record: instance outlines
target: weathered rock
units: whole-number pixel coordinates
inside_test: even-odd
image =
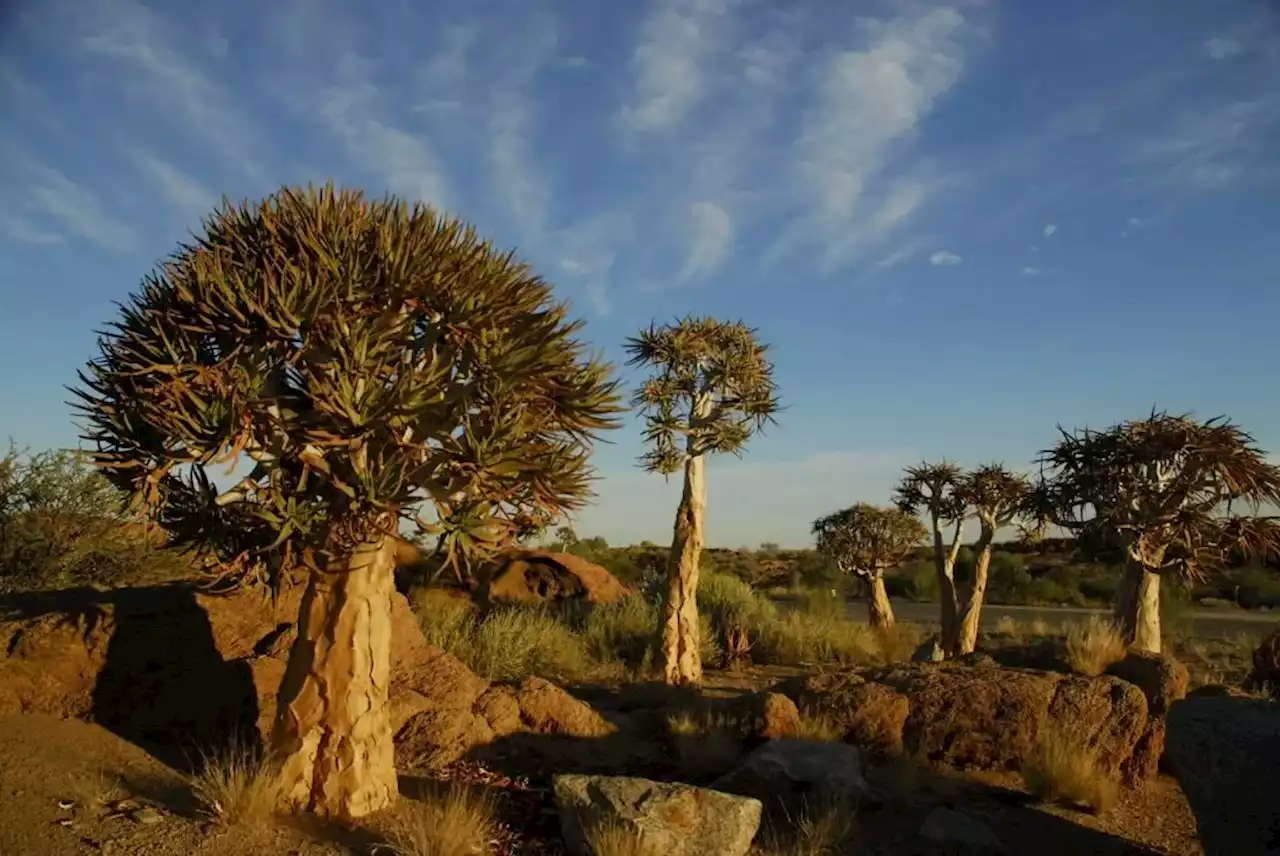
[[[494,685],[475,702],[474,711],[485,719],[496,736],[503,736],[520,731],[523,725],[519,703],[507,688]]]
[[[1187,695],[1190,680],[1187,668],[1172,656],[1134,650],[1108,668],[1107,673],[1135,685],[1142,691],[1148,702],[1148,723],[1131,758],[1125,765],[1123,772],[1125,777],[1133,782],[1148,779],[1156,775],[1164,752],[1165,734],[1165,718],[1171,704]]]
[[[1098,751],[1107,766],[1119,769],[1132,758],[1149,726],[1145,696],[1137,687],[1115,677],[1087,678],[985,665],[972,667],[955,661],[938,663],[906,663],[875,669],[859,669],[789,680],[775,688],[793,698],[802,710],[824,714],[846,730],[846,741],[870,747],[906,751],[955,768],[1018,769],[1034,750],[1040,734],[1047,729],[1066,731]]]
[[[967,854],[995,854],[1004,852],[1004,847],[990,827],[961,812],[939,806],[929,813],[920,831],[921,838],[948,853]]]
[[[519,707],[522,721],[526,729],[536,733],[561,735],[579,738],[596,738],[605,736],[614,732],[614,727],[597,712],[586,704],[545,679],[529,676],[515,689],[514,697]]]
[[[800,713],[794,701],[782,694],[774,692],[749,693],[733,701],[730,714],[741,723],[741,729],[748,741],[754,742],[798,737],[801,729]]]
[[[490,743],[495,735],[484,718],[469,711],[429,705],[415,714],[395,733],[396,765],[398,769],[433,771],[455,762],[477,747]]]
[[[911,708],[907,697],[889,687],[868,680],[856,671],[842,671],[802,677],[785,681],[774,689],[792,698],[802,711],[825,717],[839,727],[847,742],[881,751],[895,752],[902,749],[902,732]]]
[[[1172,773],[1176,776],[1195,816],[1205,856],[1280,852],[1280,800],[1275,796],[1274,777],[1280,766],[1280,704],[1258,699],[1196,697],[1173,703],[1167,717],[1166,759]]]
[[[846,801],[856,805],[867,795],[868,785],[863,775],[861,752],[849,744],[787,739],[766,742],[750,754],[739,767],[713,783],[713,788],[724,792],[753,797],[765,804],[792,813],[820,800]]]
[[[640,778],[566,775],[554,777],[553,786],[566,845],[573,856],[595,856],[590,837],[599,830],[613,830],[615,834],[632,835],[638,846],[626,852],[639,856],[746,856],[759,827],[763,805],[757,800],[686,785],[655,782]]]
[[[486,608],[503,603],[528,604],[571,600],[591,604],[610,604],[631,592],[603,567],[571,554],[531,550],[518,550],[506,554],[488,568],[481,571],[477,594],[478,601]]]

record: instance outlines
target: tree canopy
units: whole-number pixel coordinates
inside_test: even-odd
[[[226,575],[272,579],[297,562],[313,567],[407,518],[441,539],[447,557],[485,553],[583,503],[590,493],[589,445],[598,432],[616,426],[617,388],[608,365],[588,355],[564,304],[553,301],[550,286],[510,253],[498,251],[465,224],[425,206],[328,187],[282,190],[259,203],[226,203],[205,221],[203,231],[149,274],[99,341],[99,354],[80,375],[82,388],[74,390],[98,467],[131,498],[131,508],[169,529],[176,544],[212,550]],[[208,470],[247,459],[253,469],[228,490],[216,488]],[[435,507],[435,520],[418,513],[423,503]]]
[[[841,572],[869,579],[877,577],[911,557],[927,534],[925,527],[914,515],[893,507],[883,508],[864,503],[859,503],[820,518],[811,525],[818,550],[832,559]]]

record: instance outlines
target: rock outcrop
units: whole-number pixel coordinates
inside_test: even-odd
[[[1112,676],[1091,678],[987,665],[944,662],[899,664],[873,669],[857,669],[793,679],[774,688],[794,699],[801,709],[825,715],[845,732],[845,741],[880,750],[902,750],[935,763],[962,769],[1017,769],[1034,751],[1040,734],[1048,730],[1069,734],[1095,750],[1103,767],[1117,776],[1127,774],[1149,726],[1147,696],[1135,685]]]
[[[129,739],[174,746],[219,746],[255,734],[267,738],[274,723],[276,696],[294,634],[301,589],[289,590],[272,601],[253,591],[214,596],[181,584],[145,588],[17,594],[0,600],[0,713],[36,712],[97,722]],[[449,764],[477,746],[516,732],[585,738],[605,735],[611,727],[594,710],[546,681],[531,678],[516,686],[497,685],[474,674],[454,656],[425,642],[416,616],[403,596],[393,596],[391,703],[398,760],[404,767]]]

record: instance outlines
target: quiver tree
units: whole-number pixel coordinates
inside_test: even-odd
[[[652,373],[634,394],[634,404],[642,410],[646,426],[644,436],[649,448],[640,460],[645,470],[670,475],[683,469],[684,481],[668,562],[661,645],[664,680],[673,685],[700,683],[702,677],[696,597],[699,558],[703,549],[706,500],[705,463],[708,455],[715,453],[741,454],[750,438],[773,418],[779,408],[767,346],[756,339],[756,331],[741,323],[688,316],[668,325],[653,325],[626,341],[631,364],[651,369]]]
[[[481,241],[473,229],[421,205],[366,200],[360,193],[325,189],[284,189],[259,204],[225,205],[204,223],[202,233],[151,273],[100,341],[100,354],[81,375],[79,405],[102,472],[131,496],[133,509],[170,532],[175,544],[203,551],[231,583],[306,581],[296,635],[279,692],[273,746],[287,803],[324,815],[353,818],[389,805],[398,789],[387,705],[395,535],[400,520],[412,518],[453,558],[481,556],[508,542],[527,519],[553,517],[580,506],[589,494],[589,442],[620,408],[608,365],[586,358],[564,305],[553,302],[550,288],[521,262]],[[253,469],[228,490],[216,488],[207,470],[239,461]],[[417,513],[424,503],[436,513],[430,519]]]
[[[980,467],[964,475],[959,486],[959,495],[979,523],[980,531],[975,547],[976,557],[970,589],[960,606],[958,633],[954,649],[947,654],[967,654],[975,650],[995,536],[999,529],[1018,523],[1027,511],[1029,483],[1024,476],[1013,474],[997,463]]]
[[[962,527],[969,511],[961,489],[964,473],[956,464],[945,460],[937,463],[925,462],[905,469],[904,476],[895,492],[894,501],[899,509],[910,514],[923,515],[928,521],[932,541],[934,565],[939,588],[941,640],[944,653],[954,653],[959,633],[959,602],[954,570],[961,544]],[[950,545],[944,542],[943,528],[950,528]]]
[[[900,565],[913,554],[927,534],[924,526],[915,515],[893,507],[883,508],[862,502],[818,519],[811,525],[818,551],[829,557],[841,572],[861,579],[864,583],[870,623],[879,631],[894,625],[894,617],[883,579],[885,571]]]
[[[1232,559],[1275,552],[1280,545],[1280,530],[1275,517],[1256,516],[1262,505],[1280,505],[1280,467],[1270,464],[1249,435],[1223,417],[1204,421],[1155,411],[1147,418],[1122,423],[1100,431],[1085,429],[1069,433],[1059,426],[1060,441],[1041,455],[1042,476],[1033,494],[1035,512],[1043,522],[1075,532],[1083,549],[1121,551],[1125,565],[1115,604],[1115,619],[1126,640],[1141,651],[1161,651],[1160,580],[1167,574],[1195,583],[1223,570]],[[1238,516],[1234,509],[1243,504],[1255,514]]]

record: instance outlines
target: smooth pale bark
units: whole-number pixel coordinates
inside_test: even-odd
[[[954,568],[960,545],[960,525],[957,524],[950,550],[945,548],[938,518],[934,517],[932,522],[935,568],[939,585],[941,648],[949,654],[955,652],[959,630],[959,615],[958,594],[954,574]]]
[[[866,599],[870,625],[877,630],[887,630],[894,625],[895,619],[882,575],[878,575],[866,581]]]
[[[391,537],[358,548],[345,566],[312,573],[301,603],[296,635],[280,690],[272,747],[281,766],[282,798],[288,805],[323,816],[351,820],[391,806],[398,794],[388,696],[391,661],[392,602],[396,545]]]
[[[1114,612],[1114,619],[1126,643],[1137,650],[1160,654],[1162,648],[1160,604],[1160,576],[1145,569],[1133,560],[1127,563],[1117,590]]]
[[[972,585],[959,617],[959,625],[955,653],[963,655],[973,652],[976,648],[982,607],[988,582],[989,570],[993,547],[991,538],[984,533],[975,563]]]
[[[698,454],[686,458],[683,492],[675,523],[673,541],[668,560],[668,582],[665,600],[662,639],[662,662],[664,681],[670,685],[701,684],[702,668],[700,655],[699,620],[696,599],[700,555],[704,545],[703,523],[706,505],[705,456]]]

